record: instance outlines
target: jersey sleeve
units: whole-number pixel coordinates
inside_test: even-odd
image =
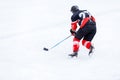
[[[75,21],[73,22],[71,22],[71,29],[75,31],[76,31],[77,27],[77,23],[79,22]]]
[[[71,29],[75,31],[76,31],[77,27],[78,19],[77,21],[76,17],[72,16],[71,19]]]

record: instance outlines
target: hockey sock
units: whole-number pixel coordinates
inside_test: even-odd
[[[73,41],[73,52],[78,52],[79,48],[79,44],[80,40],[76,38],[74,38]]]
[[[88,50],[89,48],[90,50],[91,42],[86,40],[82,40],[82,45],[86,47]]]

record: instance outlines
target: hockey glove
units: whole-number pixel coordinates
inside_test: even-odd
[[[70,28],[70,32],[74,37],[76,33],[76,32],[71,29]]]

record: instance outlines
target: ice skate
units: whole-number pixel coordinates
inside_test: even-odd
[[[77,57],[79,55],[77,54],[79,53],[75,52],[71,54],[68,55],[72,57]]]
[[[92,55],[90,54],[93,53],[94,48],[91,44],[90,50],[88,55]]]

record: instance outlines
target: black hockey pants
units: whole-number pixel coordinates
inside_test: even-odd
[[[83,37],[83,40],[92,41],[92,40],[96,33],[96,24],[86,24],[83,28],[79,28],[77,32],[76,33],[75,38],[79,39],[80,41]]]

